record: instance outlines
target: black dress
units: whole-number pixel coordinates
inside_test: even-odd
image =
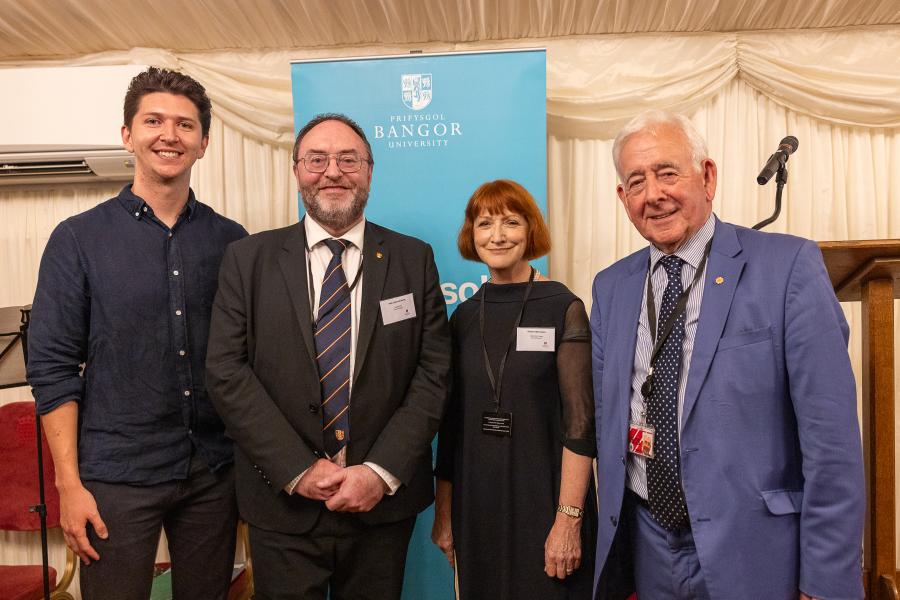
[[[453,482],[451,515],[461,600],[590,599],[592,586],[596,528],[596,501],[593,483],[589,486],[581,532],[582,566],[562,582],[544,574],[544,544],[554,522],[559,495],[562,447],[587,457],[595,454],[589,327],[583,303],[560,282],[535,281],[520,327],[553,328],[555,351],[516,351],[516,341],[509,342],[527,284],[485,284],[476,294],[457,308],[450,321],[453,336],[454,376],[450,405],[439,435],[436,477]],[[512,436],[503,438],[482,433],[482,413],[493,410],[492,392],[485,366],[479,323],[479,304],[485,291],[485,342],[495,380],[504,349],[510,347],[502,381],[501,412],[512,412]]]

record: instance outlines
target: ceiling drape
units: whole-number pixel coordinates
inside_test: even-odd
[[[547,109],[549,134],[577,138],[609,138],[633,114],[644,107],[660,107],[691,113],[737,78],[781,106],[831,124],[879,128],[900,127],[900,26],[844,29],[764,32],[618,35],[463,44],[431,44],[425,52],[478,50],[499,48],[546,47],[548,55]],[[289,146],[293,137],[290,77],[290,60],[406,53],[409,48],[397,46],[362,46],[313,50],[179,52],[146,48],[104,52],[75,58],[34,61],[0,61],[0,67],[27,66],[142,64],[179,69],[202,81],[214,102],[214,112],[232,127],[261,142]]]
[[[614,34],[752,31],[782,29],[838,28],[900,23],[900,4],[894,0],[805,0],[799,3],[776,0],[125,0],[0,0],[0,59],[30,59],[52,57],[74,57],[109,50],[125,50],[135,47],[171,48],[186,51],[297,48],[478,42]]]

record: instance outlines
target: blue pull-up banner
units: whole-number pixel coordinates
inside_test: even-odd
[[[399,56],[293,62],[292,71],[295,132],[317,114],[331,112],[344,113],[361,124],[372,146],[375,162],[366,219],[429,242],[434,249],[448,311],[472,295],[486,278],[487,271],[483,264],[465,261],[458,254],[456,240],[468,198],[481,183],[496,179],[513,179],[529,190],[546,216],[547,196],[546,144],[546,57],[543,50],[530,50]],[[420,515],[409,550],[403,598],[407,600],[446,600],[453,597],[453,575],[442,553],[429,541],[433,512],[431,508]],[[546,273],[546,257],[533,263]]]

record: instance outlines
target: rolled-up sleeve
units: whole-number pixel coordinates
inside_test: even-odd
[[[38,283],[33,304],[28,335],[28,354],[27,379],[33,390],[39,414],[44,414],[69,401],[81,401],[84,393],[84,381],[81,375],[81,365],[86,360],[90,315],[90,290],[77,239],[67,222],[62,222],[52,233],[41,260]]]

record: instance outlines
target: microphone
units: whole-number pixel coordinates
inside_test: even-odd
[[[758,185],[765,185],[787,161],[790,154],[797,150],[799,143],[796,137],[792,136],[787,136],[782,139],[778,148],[769,158],[757,178]]]

